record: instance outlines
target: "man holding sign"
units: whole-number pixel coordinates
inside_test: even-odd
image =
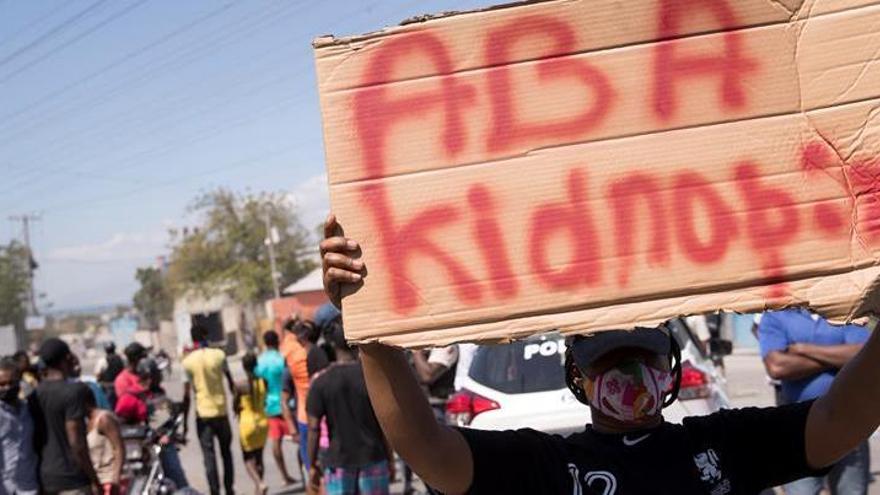
[[[628,494],[665,493],[750,494],[806,476],[818,476],[868,438],[880,423],[880,337],[873,333],[863,349],[838,373],[827,394],[813,401],[771,408],[727,410],[704,417],[686,418],[681,426],[663,422],[661,409],[675,400],[681,378],[678,348],[663,328],[610,331],[572,339],[566,352],[567,384],[577,398],[590,407],[593,421],[584,431],[565,438],[528,429],[494,432],[448,427],[437,422],[401,350],[377,343],[360,345],[361,359],[369,394],[379,422],[395,450],[427,484],[449,494],[479,493]],[[364,263],[354,256],[362,254],[359,242],[343,236],[334,216],[328,218],[321,247],[325,289],[333,304],[341,305],[341,297],[360,290],[367,272]]]

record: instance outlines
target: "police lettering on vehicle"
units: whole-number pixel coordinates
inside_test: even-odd
[[[550,357],[555,355],[564,356],[565,352],[565,339],[556,339],[554,340],[546,340],[539,342],[528,343],[523,347],[524,359],[527,361],[538,355],[542,357]]]

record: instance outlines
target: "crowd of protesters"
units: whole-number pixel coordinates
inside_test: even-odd
[[[41,344],[35,364],[24,352],[0,359],[0,463],[3,471],[3,483],[0,487],[0,494],[115,494],[123,491],[125,450],[121,429],[123,425],[147,423],[154,404],[147,404],[162,392],[146,348],[136,343],[126,347],[127,365],[120,365],[112,345],[106,348],[107,356],[99,365],[97,376],[98,382],[80,380],[81,370],[80,362],[67,343],[57,338],[49,338]],[[175,451],[164,464],[166,474],[181,487],[188,486]]]
[[[357,349],[350,347],[345,340],[340,311],[329,304],[320,307],[310,321],[294,317],[285,323],[281,334],[269,330],[262,335],[263,352],[246,352],[240,362],[242,380],[235,381],[225,352],[209,344],[207,328],[195,324],[191,330],[192,345],[186,347],[181,360],[184,385],[182,407],[185,418],[193,404],[196,431],[210,494],[234,493],[233,425],[237,426],[241,454],[256,495],[268,493],[263,453],[268,442],[276,468],[284,486],[295,482],[291,472],[300,472],[306,493],[386,495],[395,476],[395,456],[371,403]],[[44,340],[34,361],[24,351],[0,359],[0,465],[3,477],[0,494],[114,494],[126,492],[125,447],[121,432],[128,425],[157,425],[170,407],[157,364],[143,345],[131,343],[120,356],[112,343],[104,346],[105,354],[95,366],[95,381],[80,381],[81,362],[63,339]],[[827,392],[838,371],[861,350],[869,334],[862,326],[831,327],[825,321],[800,309],[771,313],[755,323],[768,375],[779,381],[781,404],[811,401]],[[456,373],[468,356],[467,346],[451,346],[409,353],[409,366],[437,423],[444,423],[444,402],[455,389]],[[866,494],[870,464],[865,442],[833,466],[827,478],[809,477],[787,484],[786,494],[816,494],[826,485],[836,493]],[[175,447],[161,450],[160,461],[165,475],[180,489],[190,486]],[[300,444],[295,460],[285,459],[282,444],[286,437]],[[404,464],[404,493],[413,493],[412,471]],[[223,475],[216,465],[219,452]],[[185,420],[183,438],[188,437]]]
[[[356,351],[346,344],[339,311],[329,304],[319,308],[312,320],[293,318],[286,322],[280,334],[272,330],[262,333],[263,353],[246,352],[241,360],[241,380],[235,381],[224,351],[209,344],[207,328],[195,324],[191,330],[192,344],[185,347],[181,362],[184,386],[181,406],[184,416],[182,438],[161,438],[164,443],[186,440],[189,409],[195,410],[194,422],[210,494],[234,493],[234,455],[232,426],[237,423],[241,454],[257,495],[264,495],[268,490],[262,453],[268,442],[275,466],[284,486],[296,483],[291,473],[299,472],[307,493],[346,494],[387,494],[394,471],[394,457],[373,413]],[[67,495],[125,493],[128,481],[124,466],[126,456],[122,430],[131,425],[158,426],[172,406],[162,386],[162,375],[148,349],[136,342],[128,345],[120,355],[112,343],[104,344],[104,354],[94,368],[94,380],[80,380],[81,364],[66,342],[53,337],[43,342],[33,358],[22,352],[0,359],[0,459],[3,477],[0,495],[55,493]],[[190,485],[175,448],[162,448],[160,458],[163,473],[180,489]],[[299,443],[294,460],[285,459],[282,447],[285,438]],[[219,452],[222,474],[216,458]]]

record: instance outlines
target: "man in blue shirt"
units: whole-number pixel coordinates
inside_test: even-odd
[[[764,314],[758,327],[758,335],[763,361],[770,377],[782,382],[782,399],[788,403],[808,401],[824,395],[829,389],[837,373],[862,347],[870,335],[864,327],[855,325],[832,326],[825,319],[801,309],[788,309]],[[869,481],[870,455],[867,441],[833,467],[827,478],[833,494],[866,494]],[[784,486],[787,495],[818,495],[826,482],[824,478],[805,478]]]
[[[291,431],[289,425],[293,423],[288,408],[282,406],[282,394],[284,386],[284,374],[286,367],[285,359],[279,351],[279,338],[277,333],[273,331],[268,331],[263,334],[263,339],[266,349],[259,357],[255,371],[255,375],[265,380],[267,385],[267,390],[265,402],[265,411],[268,418],[268,435],[272,442],[272,448],[273,454],[285,484],[291,484],[295,481],[288,473],[285,463],[282,448],[283,437],[291,435]]]

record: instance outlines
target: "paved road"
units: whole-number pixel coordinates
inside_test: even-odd
[[[297,480],[296,484],[284,487],[268,443],[264,453],[264,462],[266,469],[266,481],[270,488],[269,495],[303,493],[303,487],[297,461],[297,444],[285,439],[283,443],[283,450],[288,471]],[[205,477],[201,451],[197,439],[193,415],[191,411],[189,422],[189,442],[180,452],[182,464],[192,487],[203,493],[208,493],[207,482]],[[242,494],[254,493],[253,484],[245,469],[239,445],[237,426],[233,421],[232,425],[233,435],[233,455],[235,466],[235,492]],[[182,396],[182,384],[180,380],[179,367],[175,367],[172,377],[165,382],[166,393],[174,400],[179,400]],[[241,371],[239,361],[230,361],[230,367],[237,380]],[[398,482],[392,485],[392,493],[398,494],[402,492],[402,483]],[[217,458],[218,468],[222,471],[222,467],[218,452]],[[416,488],[423,488],[419,482]]]
[[[773,398],[771,389],[767,384],[759,357],[754,354],[737,354],[726,358],[729,396],[734,407],[773,405]],[[201,455],[195,436],[195,428],[190,418],[190,443],[182,450],[182,460],[186,473],[194,487],[199,491],[207,492]],[[237,429],[233,427],[235,438],[233,442],[236,480],[235,485],[237,493],[251,493],[253,488],[244,468],[237,438]],[[267,481],[273,494],[302,492],[300,484],[289,487],[280,487],[281,481],[268,448],[265,453],[265,461],[267,469]],[[284,451],[289,471],[298,478],[296,471],[296,445],[291,442],[285,442]],[[871,441],[873,462],[872,472],[880,476],[880,438],[876,438]],[[165,385],[171,398],[181,398],[181,388],[179,377],[175,374]],[[880,495],[880,483],[874,483],[869,493],[873,495]],[[394,493],[400,493],[401,485],[398,481],[392,488]],[[234,371],[239,371],[240,366],[234,362],[231,366]]]

